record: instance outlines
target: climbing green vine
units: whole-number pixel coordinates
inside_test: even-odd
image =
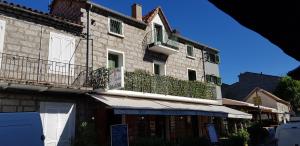
[[[197,81],[193,81],[181,80],[173,77],[167,76],[160,76],[154,75],[146,71],[142,70],[137,70],[133,72],[125,72],[125,86],[124,90],[135,91],[139,92],[152,93],[168,95],[188,97],[207,99],[216,99],[216,92],[215,85],[210,84]],[[94,89],[102,88],[106,88],[108,80],[109,70],[105,68],[100,68],[90,73],[90,83]]]

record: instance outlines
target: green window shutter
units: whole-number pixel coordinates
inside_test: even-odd
[[[211,82],[211,76],[210,75],[206,75],[206,82],[209,82],[207,83]]]
[[[221,86],[222,84],[222,79],[219,77],[217,77],[217,85]]]
[[[215,57],[215,63],[219,64],[220,62],[220,58],[218,54],[216,54]]]

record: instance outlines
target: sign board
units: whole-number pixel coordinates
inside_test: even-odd
[[[125,124],[119,124],[117,125],[112,125],[111,128],[111,146],[127,146],[129,145],[128,136],[128,126]]]
[[[118,68],[115,68],[110,70],[109,73],[109,81],[108,85],[109,89],[117,89],[124,88],[124,68],[122,67]]]
[[[207,127],[209,136],[212,143],[217,143],[218,141],[218,139],[217,134],[215,129],[214,124],[208,124]]]
[[[261,97],[259,96],[255,96],[254,98],[253,96],[253,101],[254,105],[256,105],[257,106],[262,104]]]

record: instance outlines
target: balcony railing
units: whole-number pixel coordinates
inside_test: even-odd
[[[125,72],[125,86],[124,90],[151,93],[168,95],[179,96],[197,98],[207,99],[211,99],[213,100],[217,98],[216,91],[216,87],[217,86],[197,81],[192,81],[180,80],[172,77],[151,75],[152,74],[142,70],[138,70],[133,72]],[[93,71],[93,75],[91,76],[92,82],[93,87],[98,88],[107,88],[108,76],[109,74],[107,68],[100,68],[100,69]]]
[[[160,36],[159,34],[159,37],[155,31],[151,31],[147,33],[143,41],[143,46],[150,50],[160,53],[167,54],[165,55],[170,55],[175,53],[178,52],[179,48],[179,44],[175,36],[171,33],[165,32],[167,31],[162,31]]]
[[[2,53],[0,57],[0,81],[3,81],[11,83],[20,83],[36,85],[42,85],[70,87],[78,88],[83,87],[88,87],[86,80],[86,67],[81,65],[77,65],[41,59],[28,57]]]

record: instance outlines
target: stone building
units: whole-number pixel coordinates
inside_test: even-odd
[[[245,72],[246,73],[241,73],[238,77],[239,81],[230,85],[224,83],[223,85],[222,83],[222,93],[223,97],[243,101],[243,100],[251,91],[257,87],[259,87],[269,92],[273,93],[279,82],[281,78],[282,77],[277,76],[269,75],[261,73]]]
[[[85,120],[96,124],[97,137],[103,145],[110,145],[111,140],[110,130],[111,126],[117,124],[126,124],[128,128],[129,142],[132,143],[140,137],[159,137],[165,140],[174,140],[185,137],[200,137],[208,135],[207,125],[215,121],[216,126],[223,118],[252,118],[247,114],[222,106],[221,83],[218,66],[219,60],[218,50],[184,37],[172,29],[160,6],[143,16],[141,6],[136,4],[132,6],[132,16],[128,16],[94,3],[83,0],[53,0],[50,6],[50,14],[45,13],[4,1],[0,1],[0,112],[40,112],[45,136],[45,146],[58,145],[63,142],[68,146],[72,144],[79,134],[78,127]]]

